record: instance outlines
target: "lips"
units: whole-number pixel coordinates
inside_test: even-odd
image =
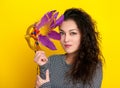
[[[69,48],[73,45],[65,44],[65,46],[64,44],[65,48]]]

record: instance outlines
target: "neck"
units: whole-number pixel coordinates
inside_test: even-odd
[[[75,54],[66,54],[66,63],[69,64],[73,64],[74,60]]]

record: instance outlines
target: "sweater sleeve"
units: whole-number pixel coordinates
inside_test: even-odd
[[[45,74],[46,76],[46,71],[48,68],[49,63],[47,63],[41,66],[40,67],[40,76],[43,80],[44,79],[46,78]]]
[[[49,82],[48,82],[44,83],[44,84],[39,87],[41,88],[51,88],[51,83]]]

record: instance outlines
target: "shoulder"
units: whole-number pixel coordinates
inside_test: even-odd
[[[94,78],[101,79],[102,79],[103,71],[102,67],[103,69],[102,64],[100,61],[97,65],[96,69],[95,74],[96,77]]]
[[[58,55],[53,55],[48,58],[48,59],[50,66],[53,66],[51,67],[55,66],[55,67],[59,65],[63,65],[64,63],[64,59],[65,55],[63,54],[56,54]]]
[[[97,65],[96,72],[93,77],[93,82],[92,86],[94,86],[91,88],[95,87],[93,88],[101,88],[101,85],[103,77],[102,67],[102,63],[100,61]]]
[[[52,55],[47,58],[51,61],[52,60],[64,59],[62,58],[64,58],[64,54],[54,54],[56,55]]]
[[[64,56],[64,54],[54,54],[56,55],[52,55],[47,58],[49,59],[57,59],[65,57]]]
[[[102,65],[103,65],[101,61],[99,61],[97,65],[97,69],[102,69]]]

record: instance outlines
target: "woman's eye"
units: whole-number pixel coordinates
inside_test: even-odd
[[[74,32],[71,32],[70,35],[76,35],[78,33]]]
[[[64,35],[65,33],[64,32],[60,32],[60,35]]]

